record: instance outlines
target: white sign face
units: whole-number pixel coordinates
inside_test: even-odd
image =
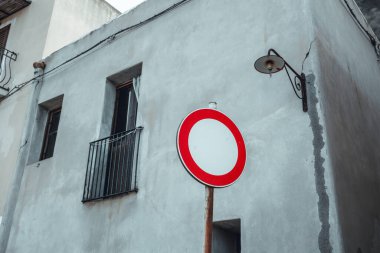
[[[211,119],[203,119],[205,120],[198,121],[192,128],[189,135],[189,148],[192,157],[201,169],[210,174],[217,175],[222,175],[226,174],[232,170],[237,162],[238,154],[238,149],[235,138],[229,129],[224,124],[217,120]]]

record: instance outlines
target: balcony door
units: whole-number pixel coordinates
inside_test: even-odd
[[[133,89],[133,85],[132,81],[127,83],[119,86],[116,90],[116,98],[113,119],[112,135],[131,130],[135,129],[136,125],[137,105],[137,101],[136,96]]]
[[[116,91],[116,96],[113,119],[112,131],[108,151],[107,168],[105,180],[104,194],[109,195],[118,194],[126,191],[131,188],[132,180],[132,176],[135,139],[135,133],[133,133],[136,127],[137,109],[138,105],[136,95],[133,88],[133,82],[132,80],[124,84],[117,86]]]

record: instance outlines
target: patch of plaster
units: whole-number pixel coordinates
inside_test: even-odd
[[[321,228],[318,239],[319,248],[321,253],[328,253],[332,252],[332,247],[330,241],[330,234],[329,211],[329,197],[327,193],[326,187],[325,176],[325,169],[323,165],[325,160],[321,154],[325,143],[323,139],[323,128],[321,124],[317,109],[318,101],[314,84],[315,80],[315,76],[311,74],[307,76],[308,96],[309,103],[308,105],[309,109],[308,112],[310,120],[310,124],[312,129],[314,138],[313,137],[314,155],[315,159],[314,163],[315,175],[316,190],[319,198],[318,203],[318,209],[319,217],[321,224]]]

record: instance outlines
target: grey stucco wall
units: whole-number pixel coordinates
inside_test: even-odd
[[[11,25],[7,42],[6,48],[18,54],[17,60],[11,63],[12,78],[7,87],[12,88],[17,85],[28,80],[33,77],[33,70],[32,63],[42,57],[45,43],[47,37],[50,20],[54,4],[54,0],[36,0],[29,6],[2,21],[0,27]],[[12,179],[15,173],[14,169],[17,163],[17,159],[19,150],[22,145],[21,137],[28,108],[28,102],[32,89],[27,87],[16,95],[0,102],[0,216],[2,216],[4,211],[9,190],[12,184]]]
[[[37,61],[54,51],[75,40],[97,27],[103,24],[120,13],[114,9],[102,0],[70,1],[42,0],[35,0],[29,6],[1,21],[0,28],[10,25],[10,30],[6,46],[7,49],[16,52],[18,55],[17,60],[11,63],[11,68],[12,78],[7,87],[11,89],[15,86],[30,80],[33,76],[33,62]],[[15,173],[15,169],[20,148],[26,140],[21,140],[23,129],[26,124],[25,120],[27,116],[28,106],[28,101],[32,89],[27,87],[5,100],[0,101],[0,216],[3,216],[9,190],[12,186]]]
[[[320,102],[326,109],[330,100],[323,90],[325,74],[322,70],[322,39],[334,37],[332,30],[337,28],[320,17],[327,6],[309,1],[263,1],[193,0],[146,25],[122,35],[84,57],[45,77],[39,103],[64,94],[64,100],[54,156],[50,159],[28,165],[25,170],[7,252],[91,252],[201,252],[203,243],[204,187],[192,179],[181,166],[175,146],[177,129],[183,117],[192,110],[207,106],[209,101],[217,101],[219,109],[231,117],[240,128],[245,139],[248,155],[246,169],[237,183],[228,188],[215,190],[214,220],[241,219],[241,252],[341,252],[333,186],[339,187],[337,180],[330,176],[338,170],[334,154],[339,151],[333,144],[334,118],[326,136],[325,126],[332,116],[320,114]],[[138,123],[144,126],[140,148],[138,174],[139,193],[87,204],[81,203],[89,142],[103,136],[107,126],[107,105],[112,104],[106,77],[142,62],[142,69]],[[311,56],[308,81],[310,101],[310,113],[303,113],[301,103],[294,95],[284,72],[270,77],[254,72],[253,62],[271,47],[276,48],[298,71],[313,38],[318,35],[317,47]],[[89,35],[46,58],[47,71],[118,30],[140,22],[177,2],[173,0],[162,0],[147,2]],[[336,11],[346,20],[349,16],[341,6],[331,4],[329,11]],[[342,29],[352,31],[353,25],[342,23]],[[278,17],[276,24],[265,22],[269,17]],[[358,44],[368,50],[363,38]],[[329,146],[331,158],[327,156],[326,142]],[[330,80],[340,82],[334,74]],[[310,15],[316,16],[311,23]],[[323,91],[321,99],[318,88]],[[316,65],[318,70],[312,77]],[[317,29],[311,29],[315,22]],[[359,31],[353,30],[358,37]]]
[[[115,9],[104,0],[83,0],[79,1],[73,0],[55,0],[55,2],[51,20],[49,27],[48,36],[45,45],[43,55],[43,59],[60,48],[76,40],[95,29],[108,22],[120,14],[120,12]]]
[[[316,49],[318,53],[319,75],[318,85],[320,89],[328,139],[329,155],[331,160],[336,197],[337,208],[344,251],[349,253],[364,252],[380,252],[379,240],[380,236],[379,224],[380,206],[379,200],[380,194],[379,178],[380,158],[379,154],[380,140],[378,133],[380,126],[380,105],[379,101],[380,91],[379,83],[380,77],[379,65],[375,53],[368,40],[355,24],[353,20],[343,8],[338,7],[342,4],[338,1],[326,3],[312,2],[313,21],[316,37]],[[332,23],[346,24],[338,27],[331,27]]]

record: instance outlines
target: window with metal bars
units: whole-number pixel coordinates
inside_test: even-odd
[[[47,124],[46,125],[44,139],[41,153],[40,160],[43,160],[49,158],[53,156],[54,150],[57,134],[58,128],[61,112],[61,108],[59,108],[49,112]]]
[[[142,127],[136,127],[136,123],[138,102],[136,87],[139,87],[140,78],[138,77],[124,83],[116,86],[116,93],[113,118],[111,136],[92,142],[90,144],[83,198],[82,202],[110,197],[131,192],[137,192],[136,175],[137,159],[140,134]]]

